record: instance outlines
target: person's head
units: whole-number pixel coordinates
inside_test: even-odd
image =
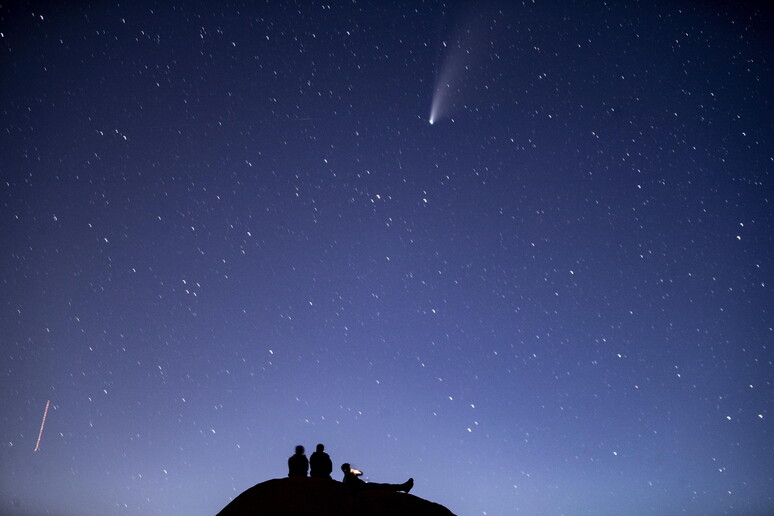
[[[303,446],[302,445],[298,445],[295,449],[296,454],[304,454],[305,450]]]
[[[317,444],[316,449],[317,452],[323,452],[324,450],[324,445],[322,444]]]
[[[341,465],[341,468],[342,472],[347,473],[349,473],[351,470],[350,464],[349,463],[345,463]]]

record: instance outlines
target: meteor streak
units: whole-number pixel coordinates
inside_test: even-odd
[[[44,411],[42,422],[40,428],[39,434],[36,445],[34,451],[35,452],[39,451],[39,447],[47,415],[50,403],[50,400],[48,400]]]

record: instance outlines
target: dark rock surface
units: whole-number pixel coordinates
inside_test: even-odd
[[[270,480],[256,485],[246,490],[219,512],[217,516],[413,516],[455,516],[446,508],[413,495],[400,492],[384,491],[352,490],[339,481],[308,477],[294,477]]]

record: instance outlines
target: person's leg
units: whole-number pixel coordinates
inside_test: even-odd
[[[361,489],[368,490],[380,490],[399,491],[401,486],[400,485],[379,483],[371,482],[366,482],[359,486]]]
[[[387,484],[367,482],[360,486],[362,489],[375,490],[403,491],[407,493],[412,489],[414,482],[412,477],[408,481],[402,484]]]

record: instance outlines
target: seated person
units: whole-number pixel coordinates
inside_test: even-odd
[[[328,454],[324,452],[324,444],[318,444],[315,452],[313,452],[309,460],[310,466],[310,476],[314,477],[331,478],[332,466],[332,462]]]
[[[296,448],[296,453],[288,459],[288,467],[289,471],[288,476],[291,477],[302,476],[306,478],[309,467],[309,463],[307,458],[304,453],[305,451],[303,446],[299,445]]]

